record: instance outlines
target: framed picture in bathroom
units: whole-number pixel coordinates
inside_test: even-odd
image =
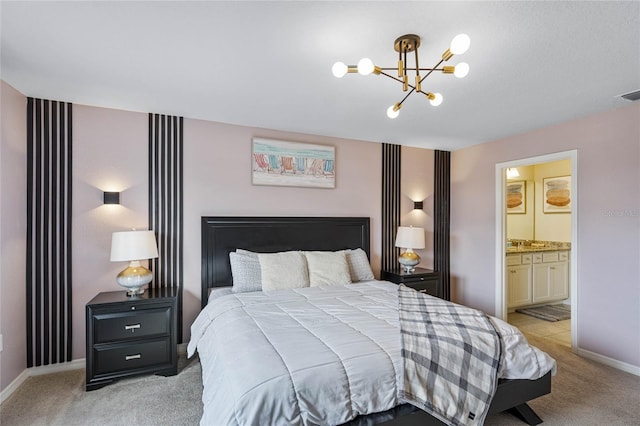
[[[508,214],[526,214],[526,181],[508,181],[506,187],[507,185],[506,198],[506,209]]]
[[[571,213],[571,176],[561,176],[557,177],[543,178],[543,213]]]

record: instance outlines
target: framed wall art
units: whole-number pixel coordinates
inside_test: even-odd
[[[543,213],[571,213],[571,176],[561,176],[555,177],[543,178]]]
[[[335,147],[331,146],[292,142],[254,138],[252,149],[252,184],[260,185],[329,188],[335,188]]]
[[[526,181],[508,181],[507,184],[506,198],[507,214],[526,214]]]

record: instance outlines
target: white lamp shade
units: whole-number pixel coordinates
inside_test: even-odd
[[[112,235],[111,254],[110,261],[130,261],[157,258],[158,252],[154,232],[145,230],[146,231],[132,231],[114,232]]]
[[[414,227],[399,227],[397,232],[395,246],[400,248],[421,249],[425,248],[425,233],[424,228]]]

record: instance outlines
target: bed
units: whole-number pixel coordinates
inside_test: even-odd
[[[369,257],[369,218],[335,217],[202,217],[202,292],[203,310],[192,327],[192,338],[189,344],[190,354],[197,348],[203,367],[203,424],[240,424],[255,423],[265,419],[286,418],[286,423],[312,423],[366,425],[379,423],[437,425],[444,424],[441,420],[402,401],[394,387],[400,371],[397,338],[388,334],[397,312],[390,309],[397,286],[390,283],[368,280],[346,286],[301,288],[290,291],[231,293],[229,289],[234,282],[228,256],[238,248],[262,254],[301,250],[318,251],[362,250]],[[551,369],[547,370],[534,379],[499,379],[488,413],[510,411],[528,424],[538,424],[543,421],[527,406],[527,401],[551,392]],[[293,396],[271,387],[277,381],[271,371],[279,368],[288,374]],[[350,406],[337,413],[316,407],[311,399],[318,397],[328,404],[343,405],[348,399]],[[256,347],[265,336],[275,341],[271,363]],[[225,412],[237,402],[234,395],[241,395],[249,403],[240,410]],[[357,315],[370,315],[373,309],[380,318],[374,325]],[[278,397],[272,400],[257,392],[257,388],[265,388],[267,394],[277,393]],[[217,294],[215,304],[206,307],[211,289]],[[326,339],[320,349],[310,349],[316,340]],[[345,337],[331,328],[348,326]],[[278,344],[295,347],[291,351],[282,353]],[[332,386],[342,380],[350,381],[347,391],[343,386]],[[250,327],[237,333],[235,327],[244,323]],[[337,354],[341,357],[336,364],[339,368],[330,366]],[[316,310],[328,311],[332,317],[328,318]],[[228,347],[229,341],[235,341],[240,347]],[[294,345],[288,344],[290,336],[296,336]],[[241,391],[235,388],[238,383],[246,383]],[[276,314],[267,313],[276,306]],[[280,358],[291,358],[282,364]]]

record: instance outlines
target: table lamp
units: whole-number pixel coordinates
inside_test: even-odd
[[[139,231],[132,231],[114,232],[112,235],[111,254],[110,259],[112,262],[125,261],[130,261],[129,266],[119,273],[116,278],[116,282],[120,285],[128,289],[127,296],[133,296],[144,293],[144,286],[152,280],[152,275],[151,271],[140,264],[141,260],[156,258],[158,257],[158,252],[154,232],[149,230]]]
[[[403,227],[399,227],[397,232],[395,246],[406,249],[404,253],[400,254],[398,261],[403,267],[406,273],[410,273],[415,270],[415,266],[419,264],[420,260],[420,256],[413,251],[413,249],[421,249],[425,248],[425,233],[424,228],[412,227]]]

